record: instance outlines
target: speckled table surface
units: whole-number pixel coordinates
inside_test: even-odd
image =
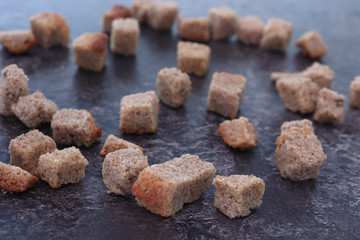
[[[0,68],[14,62],[24,69],[30,79],[29,86],[32,93],[38,89],[62,108],[68,107],[89,110],[103,130],[103,137],[90,148],[80,149],[90,163],[86,171],[86,176],[80,183],[53,189],[46,183],[41,181],[26,193],[0,195],[0,239],[143,239],[243,239],[270,239],[274,238],[297,239],[360,239],[360,231],[360,110],[350,109],[346,101],[345,119],[342,125],[315,125],[315,131],[328,157],[317,180],[294,182],[281,178],[274,162],[275,141],[280,132],[280,126],[285,121],[304,118],[312,119],[312,115],[302,116],[286,110],[269,78],[271,71],[300,71],[312,64],[311,60],[301,57],[293,43],[303,32],[314,29],[322,34],[329,48],[329,54],[320,60],[336,71],[336,77],[332,85],[333,89],[349,97],[349,84],[360,72],[360,31],[360,6],[357,1],[305,1],[208,1],[202,0],[195,3],[180,1],[180,16],[205,16],[210,6],[227,5],[236,10],[239,16],[252,14],[259,15],[265,20],[272,16],[292,21],[294,29],[291,44],[286,54],[266,52],[237,43],[235,38],[221,42],[211,42],[212,54],[208,75],[202,78],[192,76],[192,93],[186,105],[175,110],[161,104],[158,131],[153,135],[126,135],[118,132],[120,99],[124,95],[156,89],[155,82],[157,72],[162,68],[177,65],[176,55],[177,31],[175,27],[171,31],[157,32],[146,26],[142,26],[137,57],[123,57],[109,53],[106,62],[106,68],[100,73],[85,72],[72,64],[73,56],[71,48],[33,49],[26,55],[14,56],[0,49]],[[103,160],[98,155],[107,135],[111,133],[136,143],[144,148],[151,164],[164,162],[185,153],[196,154],[202,159],[214,163],[218,175],[243,174],[253,174],[264,179],[266,187],[262,206],[247,217],[230,220],[213,206],[215,188],[211,185],[196,202],[187,205],[173,217],[163,218],[139,207],[131,196],[123,197],[107,193],[102,181],[101,169]],[[257,130],[259,137],[258,145],[254,149],[245,151],[234,150],[226,146],[217,132],[218,124],[225,119],[206,110],[207,93],[212,74],[215,70],[246,75],[248,82],[239,115],[249,118]],[[35,0],[31,1],[0,1],[0,30],[24,29],[29,27],[28,18],[41,11],[55,11],[64,15],[70,26],[73,40],[84,32],[99,32],[103,12],[118,1],[48,1]],[[0,161],[9,163],[8,144],[11,139],[29,130],[19,120],[0,116]],[[51,136],[50,125],[43,125],[40,130]]]

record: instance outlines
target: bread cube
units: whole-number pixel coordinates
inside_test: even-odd
[[[215,112],[225,117],[231,118],[235,118],[242,100],[246,85],[247,81],[245,77],[241,75],[237,74],[232,74],[224,72],[221,73],[215,72],[212,77],[212,79],[209,90],[208,97],[207,106],[208,110]]]
[[[140,22],[143,23],[148,21],[148,17],[150,9],[153,7],[153,1],[149,0],[134,0],[131,7],[133,12],[133,16]]]
[[[193,74],[200,77],[206,75],[210,59],[211,50],[210,47],[204,44],[190,42],[186,42],[180,41],[177,45],[177,53],[178,67],[181,71],[189,74]]]
[[[40,92],[36,92],[30,95],[19,97],[18,102],[11,107],[12,111],[27,127],[31,128],[35,128],[39,127],[43,123],[50,123],[53,115],[58,109],[58,107],[55,103],[48,99]]]
[[[214,179],[212,184],[215,185],[216,188],[214,204],[221,212],[230,218],[241,217],[245,217],[251,213],[250,209],[259,208],[262,203],[262,197],[264,193],[265,189],[265,184],[263,180],[253,175],[232,175],[228,177],[222,176],[217,175]]]
[[[24,96],[29,94],[28,87],[28,78],[25,74],[24,71],[15,64],[13,64],[8,66],[3,69],[0,81],[0,114],[7,116],[13,116],[14,114],[11,109],[12,105],[16,103],[20,96]]]
[[[70,30],[68,25],[66,21],[60,14],[56,13],[47,12],[43,12],[31,17],[30,21],[32,33],[34,34],[37,44],[44,48],[49,48],[57,45],[61,45],[66,46],[70,41]]]
[[[197,42],[208,42],[210,39],[210,31],[209,22],[207,18],[201,17],[197,17],[199,18],[179,18],[178,23],[178,30],[180,38],[183,39],[192,41]]]
[[[298,129],[289,129],[282,132],[276,141],[277,147],[275,153],[275,161],[276,165],[279,170],[282,177],[295,181],[301,181],[309,179],[315,179],[319,174],[321,166],[327,157],[323,151],[321,143],[316,136],[313,131],[302,130]]]
[[[151,6],[148,11],[148,18],[147,20],[149,25],[153,28],[157,30],[167,30],[171,28],[177,18],[178,13],[179,11],[179,7],[177,3],[173,2],[154,2]]]
[[[287,130],[291,130],[296,129],[306,131],[310,131],[314,132],[314,130],[313,125],[311,121],[306,119],[302,119],[304,120],[299,120],[284,122],[281,127],[281,133],[287,131]]]
[[[0,32],[0,43],[2,44],[3,48],[7,50],[9,52],[15,54],[19,54],[28,52],[30,49],[36,45],[36,41],[34,36],[31,31],[27,30],[23,30],[21,31],[8,31]]]
[[[292,34],[292,25],[291,23],[281,19],[270,18],[272,19],[269,19],[264,29],[262,38],[260,42],[260,48],[264,50],[268,50],[285,52],[287,48],[291,38]]]
[[[279,93],[281,99],[284,103],[286,108],[294,112],[300,112],[303,114],[312,113],[315,109],[318,93],[318,86],[308,78],[300,76],[294,76],[292,77],[279,79],[276,83],[276,87]]]
[[[258,16],[249,16],[242,18],[238,19],[237,29],[238,39],[243,43],[249,45],[259,45],[260,41],[262,37],[265,24],[264,23]]]
[[[152,213],[159,214],[164,217],[175,215],[176,212],[180,211],[185,203],[189,203],[197,200],[210,183],[216,171],[213,164],[201,160],[198,156],[194,155],[185,154],[180,157],[161,164],[155,164],[144,169],[140,174],[137,180],[132,187],[132,193],[136,198],[138,205],[146,208],[152,212]]]
[[[296,46],[300,48],[301,48],[302,54],[303,55],[308,57],[314,59],[318,58],[326,54],[328,50],[326,45],[323,40],[323,39],[319,33],[315,31],[309,31],[311,32],[304,33],[296,42]]]
[[[121,149],[125,149],[132,148],[140,150],[142,152],[144,152],[144,149],[137,145],[127,141],[126,140],[115,137],[113,134],[110,134],[107,138],[103,147],[100,153],[100,156],[103,157],[110,153]]]
[[[75,59],[73,63],[84,69],[91,71],[99,72],[103,69],[107,54],[108,38],[107,34],[99,33],[93,34],[85,33],[73,41],[72,48],[74,52]]]
[[[118,19],[114,20],[112,24],[111,45],[111,50],[116,53],[128,56],[129,55],[136,55],[139,37],[140,33],[139,24],[137,20],[133,18],[128,18],[126,19]]]
[[[157,81],[156,83],[158,92],[161,100],[167,105],[174,108],[177,108],[183,105],[187,101],[191,91],[191,82],[189,76],[185,73],[183,73],[179,70],[175,68],[164,68],[158,72]]]
[[[89,163],[87,159],[81,154],[80,150],[75,147],[72,147],[61,150],[56,150],[51,153],[47,153],[40,156],[39,163],[38,172],[41,179],[49,183],[52,188],[58,188],[62,185],[70,183],[77,183],[81,181],[85,176],[85,169]]]
[[[126,6],[120,5],[114,5],[112,8],[104,13],[102,21],[102,28],[104,32],[111,33],[112,23],[115,19],[124,18],[131,18],[133,15],[132,11],[128,8]]]
[[[350,86],[350,106],[353,108],[360,108],[360,76],[357,76],[352,82]]]
[[[295,77],[302,76],[302,72],[291,73],[281,72],[272,72],[271,75],[271,80],[276,83],[279,79],[284,78],[290,78]]]
[[[226,144],[233,148],[239,148],[242,150],[255,147],[257,142],[258,138],[255,127],[249,122],[247,118],[243,117],[238,118],[240,119],[227,120],[223,122],[219,125],[218,131]]]
[[[66,145],[70,145],[74,144],[80,147],[82,146],[89,147],[99,138],[100,138],[102,133],[102,129],[95,125],[95,120],[89,112],[85,110],[67,109],[61,109],[54,114],[51,121],[51,126],[54,140],[60,144]]]
[[[134,183],[137,179],[141,171],[148,166],[148,162],[147,157],[143,155],[142,150],[131,148],[126,149],[122,149],[109,153],[106,157],[103,163],[102,174],[104,183],[107,188],[109,193],[113,193],[124,196],[130,194],[131,194],[131,188]]]
[[[314,120],[320,123],[342,123],[342,122],[344,118],[344,102],[347,98],[345,96],[337,93],[336,92],[326,88],[324,88],[319,92],[319,96],[317,101],[316,108],[314,115]]]
[[[330,67],[326,65],[320,64],[318,62],[314,62],[311,66],[305,69],[302,73],[302,75],[309,78],[315,83],[318,85],[319,89],[326,88],[330,88],[332,82],[335,77],[335,73]]]
[[[211,38],[215,40],[220,40],[225,39],[230,37],[235,33],[237,25],[237,15],[235,11],[227,7],[214,7],[209,9],[208,15],[210,26]]]
[[[40,155],[50,152],[54,151],[56,148],[56,144],[53,139],[45,135],[37,130],[32,130],[25,134],[23,134],[14,139],[10,141],[9,149],[10,155],[10,163],[19,167],[29,172],[34,175],[38,175],[37,171],[39,159]]]
[[[159,100],[156,95],[154,91],[147,91],[149,92],[133,94],[125,96],[121,99],[120,118],[120,122],[119,129],[121,132],[138,134],[153,133],[156,131],[158,123],[159,107]]]
[[[24,170],[16,166],[14,166],[0,162],[0,189],[1,189],[6,192],[23,192],[32,187],[39,179],[39,178]]]

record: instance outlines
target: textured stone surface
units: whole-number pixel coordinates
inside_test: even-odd
[[[270,78],[270,73],[275,71],[298,72],[311,65],[312,61],[302,56],[294,45],[295,40],[308,30],[315,29],[321,33],[329,48],[329,53],[320,60],[337,72],[331,89],[349,97],[349,83],[359,74],[360,32],[353,29],[359,29],[360,9],[356,0],[342,1],[340,8],[337,0],[326,1],[316,0],[310,3],[302,1],[280,0],[275,4],[271,1],[212,1],[200,0],[196,5],[190,1],[179,1],[181,17],[203,16],[211,6],[227,5],[236,10],[239,16],[258,15],[265,20],[273,16],[293,22],[293,37],[286,54],[268,52],[236,43],[236,36],[227,41],[211,42],[212,54],[208,74],[202,78],[191,76],[192,92],[187,103],[181,108],[174,110],[161,103],[158,129],[156,133],[142,136],[122,134],[118,131],[120,100],[123,95],[156,89],[156,75],[161,68],[177,66],[176,52],[177,30],[158,32],[146,26],[141,26],[138,55],[134,57],[124,57],[109,53],[103,71],[99,73],[88,72],[80,69],[72,63],[73,55],[70,48],[57,47],[50,49],[33,48],[27,55],[12,56],[0,48],[0,67],[15,63],[25,70],[30,79],[29,88],[31,92],[39,90],[61,107],[87,109],[93,116],[103,132],[101,139],[89,148],[81,148],[82,153],[89,161],[85,178],[78,184],[67,185],[55,190],[42,181],[25,193],[0,195],[0,239],[39,239],[60,238],[93,239],[133,239],[140,238],[155,239],[234,238],[269,239],[280,237],[290,239],[359,239],[360,205],[360,111],[351,109],[346,101],[345,120],[341,125],[322,125],[314,123],[315,131],[328,157],[317,179],[298,183],[281,178],[274,161],[275,141],[280,132],[280,126],[285,121],[302,119],[300,115],[285,109]],[[247,217],[230,220],[213,206],[215,187],[210,186],[196,202],[186,205],[172,218],[162,218],[138,206],[132,196],[122,197],[107,193],[102,181],[101,169],[102,159],[98,155],[106,138],[110,133],[142,146],[151,164],[164,162],[185,153],[196,154],[202,159],[213,163],[219,175],[242,174],[253,174],[264,179],[266,187],[262,206]],[[257,130],[260,140],[254,149],[244,151],[234,150],[224,144],[217,131],[218,125],[224,118],[206,110],[207,92],[214,71],[222,71],[242,74],[249,80],[239,115],[248,117]],[[101,32],[101,18],[103,13],[113,5],[113,1],[88,0],[83,8],[84,1],[35,1],[0,1],[0,29],[7,30],[29,28],[28,18],[39,12],[47,10],[61,13],[68,20],[73,40],[84,32]],[[0,162],[9,163],[8,144],[12,138],[29,130],[15,117],[8,118],[0,116]],[[39,129],[46,134],[52,134],[48,124]],[[130,1],[122,1],[126,5],[130,6]]]

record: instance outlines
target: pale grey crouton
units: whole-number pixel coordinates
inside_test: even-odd
[[[124,19],[117,19],[113,21],[112,25],[111,38],[111,42],[110,46],[112,51],[118,54],[121,54],[126,56],[131,55],[136,55],[138,46],[138,42],[140,31],[138,20],[131,18]]]

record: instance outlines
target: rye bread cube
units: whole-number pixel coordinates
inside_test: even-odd
[[[29,94],[28,87],[28,78],[25,74],[24,71],[15,64],[13,64],[8,66],[3,69],[0,81],[0,114],[6,116],[13,116],[14,114],[11,109],[12,105],[16,103],[20,96],[25,96]]]
[[[344,118],[344,103],[346,99],[347,98],[343,95],[339,94],[336,92],[326,88],[322,88],[324,89],[320,90],[319,95],[316,106],[316,109],[313,117],[315,121],[319,122],[320,123],[342,123],[342,122]]]
[[[152,212],[152,213],[159,214],[164,217],[173,216],[176,212],[180,211],[185,203],[190,203],[197,200],[210,183],[216,171],[215,167],[211,163],[201,160],[198,156],[194,155],[185,154],[180,157],[161,164],[155,164],[144,169],[140,174],[137,180],[132,187],[132,195],[136,198],[138,205],[144,207]]]
[[[360,76],[358,76],[351,82],[350,87],[350,106],[353,108],[360,108]]]
[[[208,15],[210,26],[211,38],[215,40],[219,40],[226,39],[230,37],[236,32],[237,20],[237,15],[235,11],[227,7],[214,7],[209,9]]]
[[[141,171],[148,166],[148,160],[146,156],[144,156],[141,150],[132,148],[124,149],[117,150],[108,154],[105,159],[102,166],[102,171],[103,181],[109,193],[113,193],[124,196],[131,194],[131,188],[134,183],[137,179]]]
[[[100,138],[102,133],[102,129],[95,125],[95,120],[89,112],[85,110],[67,109],[61,109],[54,114],[51,121],[51,126],[54,140],[60,144],[66,145],[70,145],[74,144],[80,147],[82,146],[89,147],[99,138]]]
[[[34,175],[38,175],[37,171],[39,159],[39,157],[43,154],[54,151],[56,148],[56,144],[53,139],[45,135],[37,130],[33,130],[21,135],[16,138],[11,140],[9,146],[10,159],[10,163],[19,167],[29,172]]]
[[[230,218],[241,217],[245,217],[251,213],[250,209],[259,208],[262,203],[262,197],[264,193],[265,189],[265,184],[263,180],[253,175],[232,175],[228,177],[222,176],[217,175],[214,179],[212,184],[215,185],[216,189],[215,195],[214,204],[221,212]]]
[[[286,131],[289,130],[295,129],[307,131],[314,131],[313,125],[311,121],[306,119],[302,119],[304,120],[297,120],[284,122],[281,127],[281,133]]]
[[[61,150],[56,150],[51,153],[47,153],[40,156],[39,163],[38,172],[41,179],[49,183],[52,188],[58,188],[62,185],[70,183],[77,183],[81,181],[85,176],[85,169],[89,163],[87,159],[81,154],[80,150],[75,147],[72,147]]]
[[[6,192],[23,192],[32,187],[39,179],[38,177],[20,168],[21,167],[14,166],[0,162],[0,189]]]
[[[226,144],[233,148],[239,148],[242,150],[251,148],[255,147],[257,142],[258,138],[255,127],[250,123],[248,119],[244,117],[240,117],[239,119],[229,120],[222,122],[219,126],[218,131]]]
[[[276,165],[279,170],[282,177],[284,178],[288,178],[294,181],[301,181],[309,179],[315,179],[319,175],[320,167],[324,162],[327,157],[324,152],[321,144],[314,132],[303,129],[289,129],[282,132],[276,141],[275,161]]]
[[[72,48],[74,52],[75,59],[73,63],[86,70],[92,71],[99,72],[103,69],[107,54],[108,38],[109,38],[106,34],[100,33],[93,34],[85,33],[73,41]]]
[[[143,23],[148,21],[148,18],[149,12],[153,5],[153,1],[149,0],[136,0],[132,2],[131,10],[132,8],[133,16],[141,23]]]
[[[65,46],[69,44],[70,40],[70,29],[64,17],[57,13],[47,12],[43,12],[31,17],[30,22],[32,33],[34,34],[37,44],[44,48],[49,48],[54,46],[61,45]]]
[[[318,86],[308,78],[301,76],[291,76],[293,77],[279,79],[276,83],[276,87],[279,93],[281,99],[284,103],[286,108],[293,112],[299,112],[303,114],[306,114],[314,112],[317,100],[318,94]]]
[[[187,101],[191,91],[191,82],[189,76],[185,73],[183,73],[179,70],[175,68],[164,68],[158,72],[156,84],[159,95],[161,100],[167,105],[174,108],[177,108],[183,105]]]
[[[335,77],[335,73],[329,66],[321,64],[317,62],[314,62],[311,66],[305,69],[301,74],[306,77],[310,78],[312,81],[318,85],[319,89],[326,88],[330,88],[332,82]]]
[[[100,155],[101,157],[105,157],[106,155],[110,153],[121,149],[125,149],[132,148],[140,150],[142,152],[144,152],[144,149],[137,145],[128,141],[121,139],[117,137],[112,134],[109,134],[107,138],[103,147],[101,150]]]
[[[215,72],[212,77],[208,95],[207,108],[209,110],[217,113],[225,117],[231,118],[235,118],[242,100],[246,85],[247,81],[245,77],[241,75],[237,74],[232,74],[224,72],[221,73]]]
[[[28,52],[30,49],[36,45],[36,41],[34,36],[30,30],[22,30],[18,31],[1,31],[0,34],[0,42],[2,45],[4,49],[13,54],[19,54]]]
[[[291,23],[281,19],[270,18],[272,19],[269,19],[264,29],[262,38],[260,42],[260,48],[264,50],[278,51],[285,52],[289,44],[292,34],[292,25]]]
[[[209,22],[208,18],[202,17],[198,17],[196,18],[179,18],[178,21],[178,30],[180,38],[186,40],[197,42],[208,42],[210,39],[210,31]]]
[[[112,26],[111,41],[110,46],[112,51],[118,54],[121,54],[127,56],[132,55],[136,55],[137,50],[138,46],[138,42],[140,31],[138,20],[131,18],[125,19],[117,19],[113,21]]]
[[[263,34],[263,32],[265,25],[261,18],[257,16],[249,16],[242,18],[238,19],[237,28],[237,30],[238,40],[247,45],[259,45],[261,39]]]
[[[52,101],[47,99],[42,93],[38,91],[30,95],[19,97],[18,102],[11,107],[12,111],[27,127],[31,128],[35,128],[39,127],[43,123],[50,123],[53,115],[59,109],[57,105]]]
[[[136,134],[154,133],[156,130],[158,125],[159,105],[159,100],[156,95],[154,91],[147,91],[149,92],[133,94],[125,96],[121,99],[120,116],[120,121],[119,130],[122,132]]]
[[[189,74],[193,74],[200,77],[206,75],[210,59],[211,50],[210,47],[204,44],[189,42],[180,41],[177,45],[177,53],[178,67],[181,71]]]
[[[124,18],[131,18],[133,15],[132,11],[128,8],[126,6],[120,5],[116,4],[118,5],[115,5],[110,9],[104,13],[102,21],[102,28],[104,32],[109,33],[111,32],[112,24],[112,23],[115,19]]]
[[[310,31],[308,32],[303,34],[296,42],[296,46],[300,48],[301,48],[302,55],[306,56],[310,58],[315,59],[320,57],[326,54],[328,50],[326,45],[324,42],[322,37],[318,32],[314,31]]]
[[[147,22],[151,27],[157,30],[166,30],[170,29],[173,25],[178,16],[179,8],[178,4],[174,2],[153,2],[153,3],[149,9],[148,8]]]

